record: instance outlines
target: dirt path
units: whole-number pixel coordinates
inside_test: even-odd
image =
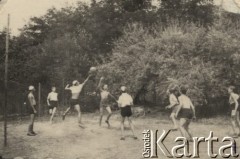
[[[157,116],[149,118],[149,117],[134,119],[138,140],[134,140],[131,136],[131,132],[127,123],[126,125],[127,129],[126,133],[127,137],[125,141],[120,141],[120,135],[119,122],[120,116],[116,114],[113,117],[111,122],[112,128],[108,129],[104,122],[102,127],[98,127],[98,116],[94,114],[84,114],[83,119],[87,127],[86,129],[82,129],[77,126],[76,117],[67,117],[63,123],[59,117],[57,117],[55,123],[51,125],[44,119],[38,119],[35,125],[35,129],[38,134],[36,137],[32,137],[26,136],[27,125],[27,121],[17,122],[10,122],[8,127],[9,137],[9,148],[2,148],[3,143],[2,122],[1,124],[0,141],[1,147],[0,154],[2,154],[4,158],[12,158],[17,156],[21,156],[25,159],[45,159],[49,158],[58,159],[142,159],[142,152],[143,148],[142,133],[143,129],[151,129],[160,131],[170,129],[172,125],[166,118],[160,120]],[[208,137],[210,130],[214,132],[214,135],[220,137],[220,139],[228,133],[229,129],[225,125],[227,122],[222,119],[223,125],[216,126],[212,125],[210,120],[192,124],[191,129],[194,135]],[[171,141],[174,141],[175,137],[181,134],[178,132],[172,132],[166,140],[167,146],[171,147],[177,145]],[[206,145],[204,142],[200,151],[201,158],[205,158],[207,152]],[[219,144],[214,145],[214,150],[218,150]],[[159,151],[159,158],[164,159],[165,158]],[[208,125],[204,124],[208,123]]]

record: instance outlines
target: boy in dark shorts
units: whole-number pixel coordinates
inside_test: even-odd
[[[27,110],[30,115],[30,123],[28,129],[28,131],[27,135],[29,136],[33,136],[37,135],[34,131],[33,129],[35,117],[36,112],[37,114],[36,107],[36,101],[33,93],[35,90],[34,86],[29,86],[29,92],[27,96],[27,102],[26,100],[27,104],[26,102],[27,106]]]
[[[180,131],[183,137],[185,137],[188,141],[192,142],[193,141],[191,133],[189,131],[189,126],[191,122],[191,120],[196,118],[195,113],[195,108],[192,103],[192,102],[188,96],[186,95],[187,91],[188,90],[186,86],[182,86],[180,89],[180,92],[181,94],[178,99],[179,100],[179,104],[178,109],[175,116],[180,118]]]
[[[98,89],[100,92],[101,99],[100,104],[100,113],[99,126],[101,126],[101,125],[103,114],[104,109],[106,109],[108,113],[108,114],[107,118],[105,122],[107,123],[108,127],[109,129],[110,127],[110,125],[109,120],[112,114],[111,108],[111,104],[110,97],[114,99],[116,101],[115,97],[110,93],[108,89],[108,85],[106,84],[105,83],[103,87],[101,86],[102,82],[102,79],[103,81],[104,77],[101,77],[98,85]]]
[[[236,138],[240,136],[240,129],[239,112],[240,108],[239,103],[239,95],[235,93],[235,88],[234,86],[230,86],[228,89],[228,92],[230,96],[229,98],[229,102],[231,110],[231,121],[233,132],[233,137]],[[237,130],[238,128],[238,134],[237,132],[236,128]]]
[[[175,86],[174,88],[170,88],[169,91],[169,99],[170,105],[169,105],[165,108],[169,109],[173,109],[172,110],[170,117],[171,118],[174,125],[174,128],[171,130],[175,130],[174,131],[178,129],[178,126],[177,121],[175,115],[176,117],[176,113],[178,108],[179,103],[177,97],[176,98],[177,90]]]
[[[51,125],[53,121],[53,118],[57,109],[58,103],[59,105],[58,100],[58,93],[56,91],[56,86],[55,88],[53,85],[52,90],[48,95],[47,99],[47,103],[49,108],[49,114],[51,114],[50,121]]]
[[[70,107],[68,107],[66,111],[64,113],[62,117],[63,120],[65,120],[66,113],[67,114],[70,110],[71,108],[77,110],[78,114],[78,121],[79,127],[84,128],[86,127],[82,124],[81,118],[82,120],[81,116],[82,118],[81,111],[79,101],[79,96],[81,92],[83,87],[86,83],[90,77],[89,75],[86,80],[81,84],[76,80],[74,80],[72,84],[73,84],[70,88],[69,83],[65,88],[65,90],[70,90],[71,92]]]
[[[132,121],[130,117],[132,116],[132,113],[131,106],[133,106],[133,100],[131,96],[127,93],[126,92],[126,87],[124,86],[122,86],[121,89],[122,94],[120,96],[118,100],[118,104],[120,108],[121,112],[122,119],[121,120],[121,139],[119,140],[125,140],[124,133],[124,124],[125,118],[127,118],[131,129],[132,130],[133,138],[136,139],[138,138],[135,135],[134,127]]]

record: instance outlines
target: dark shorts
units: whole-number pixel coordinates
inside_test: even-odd
[[[35,113],[34,112],[33,108],[29,105],[28,107],[27,105],[27,113],[29,114],[37,114]],[[35,108],[36,110],[36,106],[34,106]]]
[[[109,107],[111,107],[111,104],[106,102],[100,102],[100,107],[104,108]]]
[[[235,110],[235,103],[233,103],[231,104],[230,105],[231,110]],[[239,105],[237,110],[240,111],[240,105]]]
[[[53,108],[58,106],[58,101],[50,101],[50,104],[49,109],[53,109]]]
[[[124,117],[130,117],[132,115],[131,106],[124,106],[126,107],[121,107],[121,116]]]
[[[179,117],[178,115],[179,118],[192,119],[193,117],[193,111],[190,109],[182,108],[179,113]]]
[[[75,105],[79,105],[79,100],[77,99],[71,99],[70,102],[70,107],[73,108],[74,108]]]

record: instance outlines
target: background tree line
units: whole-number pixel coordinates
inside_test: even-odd
[[[29,84],[36,84],[40,82],[45,90],[49,90],[51,85],[55,85],[59,87],[63,95],[63,86],[75,79],[83,80],[87,75],[90,66],[99,66],[99,76],[104,75],[108,84],[113,92],[118,92],[119,86],[123,84],[127,85],[138,104],[158,105],[163,107],[166,100],[166,89],[173,84],[188,84],[190,89],[189,93],[198,109],[200,115],[207,115],[218,114],[227,110],[226,102],[227,98],[226,87],[231,84],[239,87],[240,43],[239,15],[225,12],[213,5],[213,0],[162,0],[157,3],[150,0],[102,0],[98,1],[92,0],[90,5],[78,2],[77,6],[68,7],[58,10],[54,8],[50,9],[44,16],[32,18],[21,30],[21,35],[11,38],[10,45],[10,80],[18,83],[15,89],[25,90]],[[0,33],[0,45],[1,61],[0,70],[3,74],[4,65],[3,61],[5,46],[5,31]],[[90,92],[94,90],[98,81],[98,76],[96,79],[91,79],[84,92]],[[88,102],[90,106],[93,99],[89,97]]]

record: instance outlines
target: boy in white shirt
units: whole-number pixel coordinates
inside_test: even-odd
[[[118,104],[120,108],[121,112],[122,119],[121,122],[121,139],[119,140],[125,140],[124,133],[124,124],[125,118],[127,118],[131,129],[133,134],[133,138],[136,139],[138,138],[135,135],[134,127],[132,121],[130,117],[131,117],[132,113],[131,106],[133,106],[133,100],[131,96],[127,93],[126,92],[126,88],[127,87],[123,86],[121,88],[122,93],[119,98],[118,100]]]
[[[240,136],[240,129],[239,112],[240,108],[239,103],[239,95],[234,92],[235,88],[234,86],[230,86],[228,89],[228,92],[230,96],[229,98],[229,102],[231,110],[231,120],[233,132],[233,137],[236,138]],[[239,129],[238,134],[236,130],[236,129],[238,128]]]
[[[55,88],[53,85],[52,90],[48,95],[47,99],[47,103],[49,108],[49,114],[51,114],[50,121],[51,125],[53,121],[53,118],[57,109],[58,103],[59,105],[58,100],[58,93],[56,91],[56,86]]]

